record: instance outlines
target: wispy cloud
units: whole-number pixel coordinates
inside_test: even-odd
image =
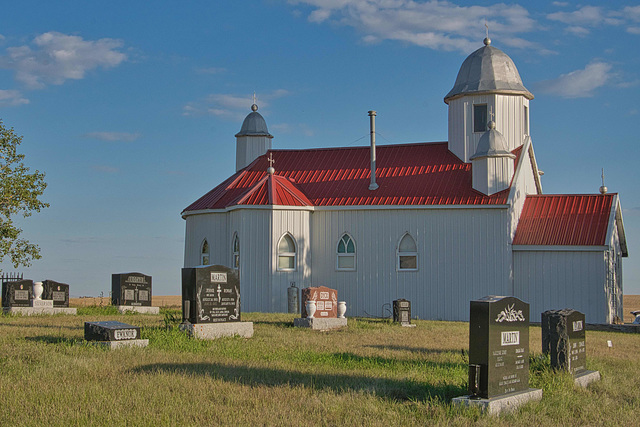
[[[186,104],[183,108],[183,115],[187,116],[206,115],[212,115],[235,121],[240,120],[250,112],[250,107],[253,101],[253,95],[223,94],[211,94],[201,100],[192,101]],[[292,94],[287,90],[283,89],[279,89],[271,92],[258,95],[256,103],[261,108],[268,107],[271,101]]]
[[[142,136],[138,133],[114,132],[90,132],[82,135],[84,137],[105,141],[116,142],[116,141],[123,142],[133,142]]]
[[[26,98],[24,98],[20,92],[16,90],[0,90],[0,106],[14,106],[28,104],[30,101]]]
[[[226,68],[216,67],[201,68],[200,67],[195,69],[196,74],[211,74],[209,75],[220,74],[226,72]]]
[[[540,91],[556,95],[567,98],[580,98],[593,96],[596,89],[603,86],[613,78],[612,65],[605,62],[595,61],[589,64],[583,69],[570,72],[552,80],[548,80],[540,82],[535,85]]]
[[[68,35],[57,32],[49,32],[36,36],[31,45],[6,48],[6,55],[0,56],[0,68],[13,70],[15,74],[15,79],[31,89],[43,88],[48,84],[59,85],[70,79],[83,79],[87,72],[99,67],[106,68],[115,67],[124,61],[128,56],[118,50],[124,44],[120,40],[105,38],[93,41],[84,39],[79,36]]]
[[[419,2],[412,0],[289,0],[292,4],[312,7],[307,19],[311,22],[319,24],[326,23],[353,27],[362,33],[362,40],[366,43],[373,43],[385,40],[397,40],[436,50],[469,52],[478,47],[480,35],[485,33],[485,18],[492,34],[499,35],[501,42],[515,47],[523,42],[509,44],[510,39],[517,38],[517,34],[526,33],[535,29],[536,24],[525,8],[519,5],[502,4],[498,7],[470,6],[459,6],[450,2],[433,0],[425,2]],[[532,43],[535,48],[546,51],[543,47]]]
[[[587,6],[577,7],[574,11],[566,12],[555,12],[547,15],[547,19],[567,24],[566,32],[580,36],[584,36],[590,33],[592,29],[607,26],[626,27],[627,32],[634,34],[635,23],[640,22],[640,6],[630,6],[619,9],[609,9],[599,6]]]

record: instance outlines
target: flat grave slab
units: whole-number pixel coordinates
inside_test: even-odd
[[[187,324],[183,324],[179,327],[191,336],[195,338],[211,340],[224,337],[233,337],[237,336],[245,338],[251,338],[254,332],[253,327],[253,322],[222,322],[218,323],[209,323]]]
[[[313,330],[326,330],[337,329],[342,328],[347,326],[347,318],[294,318],[294,327],[302,327],[309,328]]]
[[[59,314],[70,315],[77,315],[77,308],[49,307],[3,307],[3,313],[8,314],[16,315],[18,314],[26,316],[37,315],[55,315]]]
[[[140,338],[140,327],[116,321],[102,321],[100,322],[85,322],[84,326],[85,332],[85,340],[93,344],[103,345],[113,349],[117,348],[135,346],[143,347],[148,345],[148,340],[144,340]]]

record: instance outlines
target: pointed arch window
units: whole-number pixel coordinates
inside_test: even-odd
[[[355,243],[353,239],[349,234],[345,233],[341,238],[338,243],[337,248],[337,270],[342,271],[356,271],[356,248]]]
[[[201,265],[210,265],[210,252],[209,245],[206,239],[205,238],[201,246],[201,258],[200,256]]]
[[[397,251],[397,269],[400,271],[418,271],[418,254],[416,242],[410,234],[406,233],[400,240]]]
[[[236,270],[240,269],[239,268],[240,258],[240,247],[239,238],[237,234],[235,234],[232,246],[233,254],[232,268]]]
[[[277,271],[295,271],[296,267],[297,253],[295,240],[293,238],[290,234],[283,235],[278,244],[278,258]]]

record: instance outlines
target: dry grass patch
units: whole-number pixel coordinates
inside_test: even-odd
[[[554,374],[548,369],[548,361],[539,357],[540,329],[532,326],[530,343],[532,351],[531,385],[544,388],[544,400],[498,418],[481,415],[477,411],[453,407],[450,398],[466,393],[468,323],[416,321],[417,328],[405,328],[380,320],[350,318],[347,329],[323,333],[292,327],[293,315],[245,313],[242,320],[253,321],[255,333],[252,339],[228,338],[212,341],[191,340],[175,328],[176,311],[164,310],[161,315],[114,315],[106,308],[83,308],[78,316],[0,317],[0,419],[8,425],[297,425],[301,424],[373,426],[443,424],[459,425],[586,424],[631,425],[640,410],[634,384],[640,364],[636,355],[640,350],[640,338],[636,335],[587,331],[588,367],[600,370],[604,379],[585,390],[575,389],[569,376]],[[110,351],[83,343],[83,321],[116,320],[141,326],[143,338],[149,338],[149,347]],[[614,341],[614,348],[605,348],[607,339]]]

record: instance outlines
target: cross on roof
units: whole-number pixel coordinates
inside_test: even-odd
[[[273,167],[273,163],[275,163],[275,161],[272,156],[272,153],[270,153],[270,155],[268,159],[267,159],[270,164],[270,167]]]

